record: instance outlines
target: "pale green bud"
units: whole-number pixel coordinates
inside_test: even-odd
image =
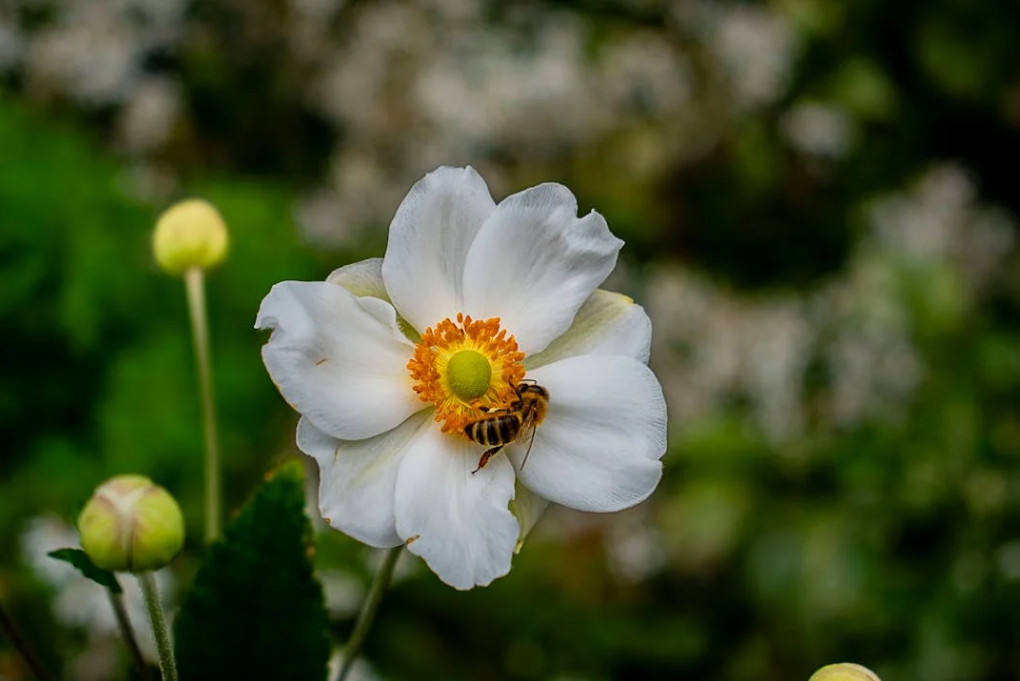
[[[839,663],[825,666],[813,674],[808,681],[881,681],[875,673],[863,666],[852,663]]]
[[[226,226],[219,212],[209,202],[199,199],[189,199],[174,204],[159,217],[153,236],[153,251],[155,259],[162,269],[171,274],[179,274],[193,267],[204,269],[217,265],[225,258],[228,247],[228,236]]]
[[[97,488],[77,519],[83,550],[98,567],[112,571],[144,572],[166,566],[182,549],[184,541],[184,524],[181,510],[175,499],[163,488],[142,475],[122,475],[111,478]]]

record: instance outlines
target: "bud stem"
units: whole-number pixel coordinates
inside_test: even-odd
[[[123,593],[115,593],[112,589],[107,589],[108,594],[119,628],[136,666],[138,668],[139,678],[143,681],[152,681],[152,677],[148,666],[143,657],[131,626],[129,617],[123,601]]]
[[[344,652],[342,665],[335,681],[344,681],[350,671],[371,626],[380,605],[382,597],[392,578],[393,573],[403,545],[387,550],[379,569],[374,578],[368,594],[360,612],[354,629]]]
[[[163,681],[178,681],[177,669],[172,647],[161,604],[154,572],[150,571],[137,574],[149,615],[153,634],[157,647],[160,660],[160,665]]]
[[[205,460],[205,495],[206,499],[205,520],[205,542],[210,543],[220,536],[220,477],[218,443],[210,364],[209,340],[203,270],[198,267],[192,267],[184,272],[184,278],[191,322],[198,373],[204,430]]]
[[[53,678],[47,673],[45,669],[35,657],[25,641],[21,636],[14,624],[12,620],[0,604],[0,628],[7,635],[16,651],[20,654],[28,668],[38,681],[49,681]]]

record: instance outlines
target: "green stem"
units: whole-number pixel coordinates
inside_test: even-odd
[[[136,575],[141,586],[160,660],[160,665],[163,681],[178,681],[175,659],[160,600],[154,572],[148,571]]]
[[[141,681],[151,681],[152,677],[148,665],[145,661],[130,623],[129,617],[125,607],[122,593],[116,593],[111,589],[106,589],[115,614],[118,626],[138,670]]]
[[[388,550],[373,581],[356,623],[355,628],[344,652],[342,666],[335,681],[343,681],[348,675],[369,631],[380,604],[383,595],[392,578],[393,573],[403,545]]]
[[[206,515],[205,534],[206,542],[210,543],[220,536],[220,479],[218,441],[211,374],[209,339],[203,269],[196,267],[185,270],[184,277],[193,337],[198,373],[204,432],[205,458],[205,479]]]
[[[13,621],[0,604],[0,627],[7,635],[16,651],[20,654],[28,668],[38,681],[50,681],[52,677],[51,678],[39,661],[36,659],[31,650],[14,625]]]

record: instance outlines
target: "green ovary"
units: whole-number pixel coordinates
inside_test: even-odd
[[[485,356],[474,350],[461,350],[451,357],[447,365],[447,378],[451,391],[462,400],[469,401],[481,397],[489,389],[492,372],[491,364]]]

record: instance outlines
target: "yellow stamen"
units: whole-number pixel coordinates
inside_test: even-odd
[[[513,387],[524,378],[523,353],[519,351],[515,338],[500,327],[499,318],[475,320],[458,312],[455,322],[448,318],[425,330],[407,367],[415,382],[414,389],[421,400],[436,405],[436,422],[443,422],[442,431],[460,433],[466,424],[485,415],[480,407],[503,406],[515,398]]]

